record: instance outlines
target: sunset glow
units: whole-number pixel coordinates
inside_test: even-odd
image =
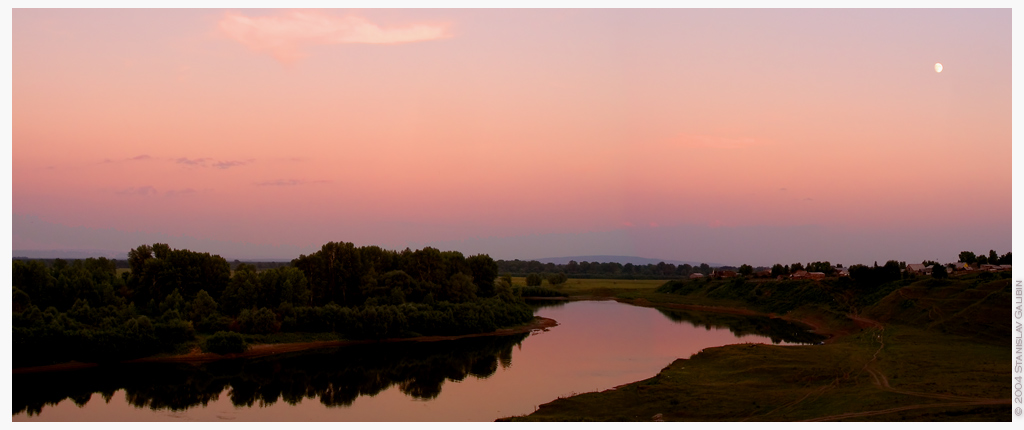
[[[609,254],[729,264],[770,264],[818,260],[849,264],[891,260],[954,262],[958,251],[1011,251],[1011,10],[320,10],[18,10],[13,10],[13,249],[127,249],[156,241],[235,258],[294,258],[332,240],[395,248],[433,246],[502,259]]]

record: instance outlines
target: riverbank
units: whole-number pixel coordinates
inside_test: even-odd
[[[295,352],[314,349],[370,344],[408,342],[435,342],[489,336],[504,336],[531,332],[535,330],[547,330],[558,325],[555,320],[541,317],[535,317],[530,323],[514,327],[498,329],[492,332],[446,336],[422,336],[406,338],[392,338],[377,340],[343,340],[251,345],[245,352],[228,354],[205,353],[196,348],[186,354],[172,355],[162,355],[123,361],[122,363],[202,363],[220,360],[244,358],[254,358],[278,354]],[[96,363],[69,362],[60,364],[19,368],[12,369],[13,374],[72,370],[88,368],[98,366]]]
[[[730,345],[706,349],[690,357],[677,359],[651,378],[609,389],[562,398],[542,405],[532,414],[501,419],[505,421],[879,421],[1008,421],[1010,399],[1004,388],[1009,375],[1005,350],[998,342],[986,342],[984,337],[965,335],[963,309],[982,316],[1006,313],[1004,296],[1008,285],[989,283],[951,283],[938,286],[923,282],[900,288],[859,315],[840,315],[808,305],[779,316],[745,309],[741,302],[661,293],[637,288],[612,289],[606,284],[596,287],[580,283],[570,297],[575,300],[600,297],[639,306],[781,318],[811,326],[816,333],[830,336],[824,345]],[[976,326],[987,322],[975,317],[967,322]]]

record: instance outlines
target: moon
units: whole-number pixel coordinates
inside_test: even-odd
[[[940,63],[935,63],[934,68],[936,72],[937,73],[941,73],[943,69],[943,65]]]

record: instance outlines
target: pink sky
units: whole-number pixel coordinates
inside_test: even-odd
[[[506,259],[611,254],[730,264],[827,260],[848,264],[888,259],[953,261],[959,251],[1011,251],[1011,10],[17,10],[13,12],[12,212],[14,249],[121,249],[155,241],[236,258],[293,258],[331,240],[398,248],[432,245]]]

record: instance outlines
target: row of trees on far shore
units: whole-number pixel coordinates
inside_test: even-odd
[[[537,261],[507,260],[497,260],[498,272],[527,277],[527,283],[547,280],[552,285],[558,285],[561,278],[554,278],[562,274],[569,278],[663,279],[673,279],[686,278],[693,274],[711,275],[717,272],[734,272],[738,275],[775,278],[789,276],[799,271],[820,272],[830,277],[837,276],[843,264],[833,264],[828,261],[818,261],[806,263],[776,264],[770,267],[749,265],[713,267],[704,262],[696,266],[688,264],[677,265],[663,262],[657,264],[637,265],[630,263],[624,264],[613,262],[581,262],[571,261],[566,264],[542,263]],[[987,255],[964,251],[959,254],[959,262],[975,265],[990,264],[1011,265],[1012,253],[998,255],[995,250],[990,250]],[[892,260],[884,265],[896,264],[901,271],[906,268],[907,262]],[[940,264],[926,259],[923,264],[930,266]],[[858,264],[846,268],[852,270]],[[873,266],[879,266],[876,261]],[[534,273],[539,276],[531,277]]]
[[[510,278],[498,279],[497,263],[485,254],[466,257],[459,252],[426,248],[418,250],[390,251],[374,246],[356,247],[349,243],[330,242],[315,253],[294,258],[291,265],[262,270],[247,264],[232,266],[220,256],[180,249],[172,249],[165,244],[142,245],[129,252],[129,271],[118,272],[115,262],[104,258],[71,261],[55,260],[50,267],[39,261],[13,260],[14,357],[19,365],[78,360],[97,361],[128,358],[166,351],[195,338],[196,333],[236,332],[258,334],[281,332],[332,332],[347,338],[378,338],[400,336],[479,333],[530,321],[533,310],[513,291]],[[224,334],[214,338],[223,342]]]

